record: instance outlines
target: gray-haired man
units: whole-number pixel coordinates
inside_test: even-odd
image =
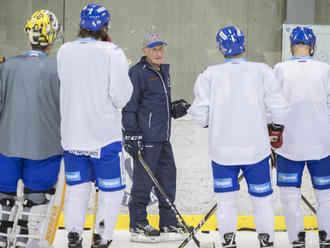
[[[124,129],[125,143],[125,150],[134,158],[134,166],[133,185],[131,191],[132,198],[129,204],[130,220],[131,241],[142,242],[159,242],[161,233],[164,240],[174,240],[181,239],[185,230],[178,222],[170,207],[157,189],[156,192],[159,202],[159,207],[160,223],[159,221],[160,232],[148,224],[146,208],[150,200],[150,194],[153,183],[141,164],[140,165],[137,159],[138,150],[143,151],[143,157],[173,203],[175,199],[176,187],[176,169],[172,149],[170,142],[171,122],[171,117],[177,118],[186,114],[187,103],[183,100],[175,104],[171,103],[169,64],[163,64],[164,58],[164,45],[167,45],[162,38],[159,33],[151,32],[146,35],[143,45],[143,51],[144,55],[139,62],[130,69],[129,74],[131,80],[133,84],[133,94],[130,100],[122,112],[122,121]]]

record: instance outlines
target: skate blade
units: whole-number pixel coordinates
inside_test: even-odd
[[[153,237],[151,236],[145,236],[137,234],[131,234],[130,239],[131,242],[135,242],[148,243],[159,243],[160,241],[160,236]]]
[[[185,240],[189,235],[186,233],[161,233],[160,241],[164,242],[169,241],[178,241]]]

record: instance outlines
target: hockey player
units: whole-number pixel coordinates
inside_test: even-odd
[[[317,61],[312,59],[315,47],[316,38],[311,28],[298,26],[292,30],[290,37],[291,45],[291,51],[293,56],[291,60],[280,63],[275,66],[275,72],[286,99],[290,105],[290,109],[285,124],[286,130],[283,137],[283,145],[280,149],[276,150],[277,155],[277,185],[280,186],[280,198],[284,207],[285,220],[288,232],[289,240],[292,247],[305,247],[305,235],[303,221],[303,213],[300,206],[301,194],[301,187],[303,171],[306,163],[310,173],[316,200],[318,204],[317,215],[319,230],[320,248],[330,247],[330,155],[330,68],[329,64]]]
[[[96,216],[96,232],[92,248],[104,248],[109,247],[122,200],[125,184],[120,164],[122,148],[121,118],[118,109],[124,107],[132,95],[133,87],[128,75],[128,67],[127,60],[122,50],[116,44],[100,41],[106,34],[110,20],[110,15],[107,9],[99,5],[89,4],[83,8],[81,13],[80,30],[76,41],[65,43],[57,53],[59,75],[61,82],[60,100],[61,112],[61,134],[65,165],[67,185],[67,198],[65,208],[65,222],[69,241],[68,248],[82,248],[82,235],[91,187],[91,182],[96,180],[96,185],[99,189],[99,201],[98,212]],[[100,224],[104,218],[104,230]]]
[[[170,207],[157,189],[156,192],[159,202],[159,209],[160,221],[159,223],[160,231],[148,224],[146,208],[150,200],[150,193],[152,189],[153,183],[151,179],[137,158],[139,151],[162,186],[172,202],[175,200],[176,186],[176,169],[172,149],[170,142],[171,122],[171,117],[178,118],[187,113],[188,104],[183,100],[176,101],[171,103],[169,64],[163,64],[165,51],[164,48],[165,43],[159,33],[153,32],[149,32],[144,39],[143,48],[144,55],[139,62],[130,69],[129,73],[134,88],[132,98],[122,111],[122,122],[124,130],[125,146],[125,150],[134,158],[134,166],[133,183],[131,191],[131,200],[129,203],[131,241],[142,242],[159,242],[162,233],[162,240],[177,240],[182,239],[185,235],[184,227],[180,225]]]
[[[198,125],[209,128],[209,148],[212,162],[214,189],[218,206],[217,215],[221,239],[224,247],[236,248],[235,235],[237,223],[236,208],[236,203],[239,189],[238,178],[239,171],[242,170],[247,184],[254,211],[254,220],[260,243],[260,247],[273,247],[274,233],[274,218],[271,203],[272,186],[270,179],[270,167],[269,163],[270,147],[266,120],[265,115],[266,109],[272,112],[273,122],[278,126],[283,124],[283,118],[288,109],[288,105],[282,96],[272,70],[266,64],[260,63],[248,62],[245,57],[245,36],[238,28],[231,26],[220,30],[216,38],[220,52],[225,56],[225,63],[208,67],[197,79],[194,90],[195,98],[193,103],[188,112]],[[282,132],[278,132],[278,143]]]
[[[54,186],[58,180],[58,175],[63,152],[60,141],[60,123],[59,100],[60,83],[57,73],[56,59],[48,57],[54,42],[60,29],[56,16],[48,10],[39,10],[34,13],[24,27],[33,50],[20,55],[1,61],[0,68],[0,167],[1,174],[0,181],[0,247],[50,247],[51,243],[49,234],[55,235],[56,227],[55,222],[61,211],[61,204],[54,206],[55,193],[61,198],[65,184],[58,185],[55,192]],[[19,178],[23,181],[24,189],[16,191]],[[50,221],[50,212],[55,206],[56,212]],[[53,227],[50,233],[46,233],[48,226]],[[61,178],[64,183],[64,173]],[[48,240],[45,246],[46,236]]]

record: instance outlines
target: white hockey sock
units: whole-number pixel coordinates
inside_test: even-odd
[[[320,231],[325,231],[327,234],[327,239],[330,239],[330,220],[329,222],[330,216],[330,189],[322,190],[318,190],[316,189],[314,190],[316,199],[318,204],[317,213],[318,227]]]
[[[88,181],[87,183],[78,184],[73,186],[67,185],[67,189],[64,209],[66,230],[69,232],[77,232],[81,238],[85,222],[85,219],[87,212],[88,203],[90,195],[91,185]]]
[[[263,197],[255,197],[250,195],[251,201],[253,206],[254,214],[254,221],[256,228],[257,233],[260,234],[264,233],[269,234],[269,242],[273,242],[274,238],[274,215],[273,210],[271,204],[271,199],[272,201],[271,195],[270,195]]]
[[[237,220],[236,205],[238,191],[233,191],[235,192],[217,193],[216,192],[217,210],[217,216],[218,228],[222,242],[223,243],[225,243],[224,236],[224,234],[229,233],[236,233],[237,224]]]
[[[111,240],[115,226],[117,220],[124,193],[123,189],[119,191],[109,192],[99,191],[99,204],[98,208],[99,210],[96,218],[97,232],[99,232],[104,240]],[[99,224],[102,220],[103,218],[104,220],[104,228],[103,233],[98,229],[100,229]]]
[[[280,198],[282,203],[285,219],[290,245],[294,241],[298,239],[298,233],[304,231],[303,220],[303,212],[300,206],[301,195],[301,191],[300,188],[292,187],[280,187]]]

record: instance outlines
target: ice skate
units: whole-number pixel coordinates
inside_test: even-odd
[[[70,232],[68,235],[68,241],[69,239],[68,248],[82,248],[82,237],[80,240],[79,234],[76,232]]]
[[[102,238],[100,234],[93,234],[93,240],[94,242],[92,246],[90,247],[93,248],[108,248],[110,245],[112,241],[111,239],[109,242],[109,239],[106,243],[102,243]]]
[[[306,246],[305,240],[306,234],[305,232],[299,232],[298,235],[298,240],[293,241],[292,244],[292,248],[305,248]]]
[[[330,239],[327,240],[327,233],[324,231],[319,231],[319,240],[320,248],[330,248]]]
[[[183,240],[188,237],[189,234],[183,226],[178,222],[174,225],[170,225],[163,227],[160,228],[161,241],[172,241]],[[188,226],[189,231],[193,231],[193,227],[192,226]]]
[[[160,241],[160,232],[156,229],[154,228],[150,225],[149,224],[145,225],[137,224],[135,229],[130,229],[131,234],[130,241],[137,242],[145,242],[156,243]]]
[[[270,238],[269,234],[265,233],[260,233],[262,234],[258,234],[258,238],[260,242],[260,248],[268,247],[273,248],[274,248],[274,244],[273,242],[269,242],[269,238]]]
[[[236,248],[235,235],[234,233],[227,233],[223,235],[225,236],[224,237],[225,243],[222,243],[222,246],[225,248]]]

